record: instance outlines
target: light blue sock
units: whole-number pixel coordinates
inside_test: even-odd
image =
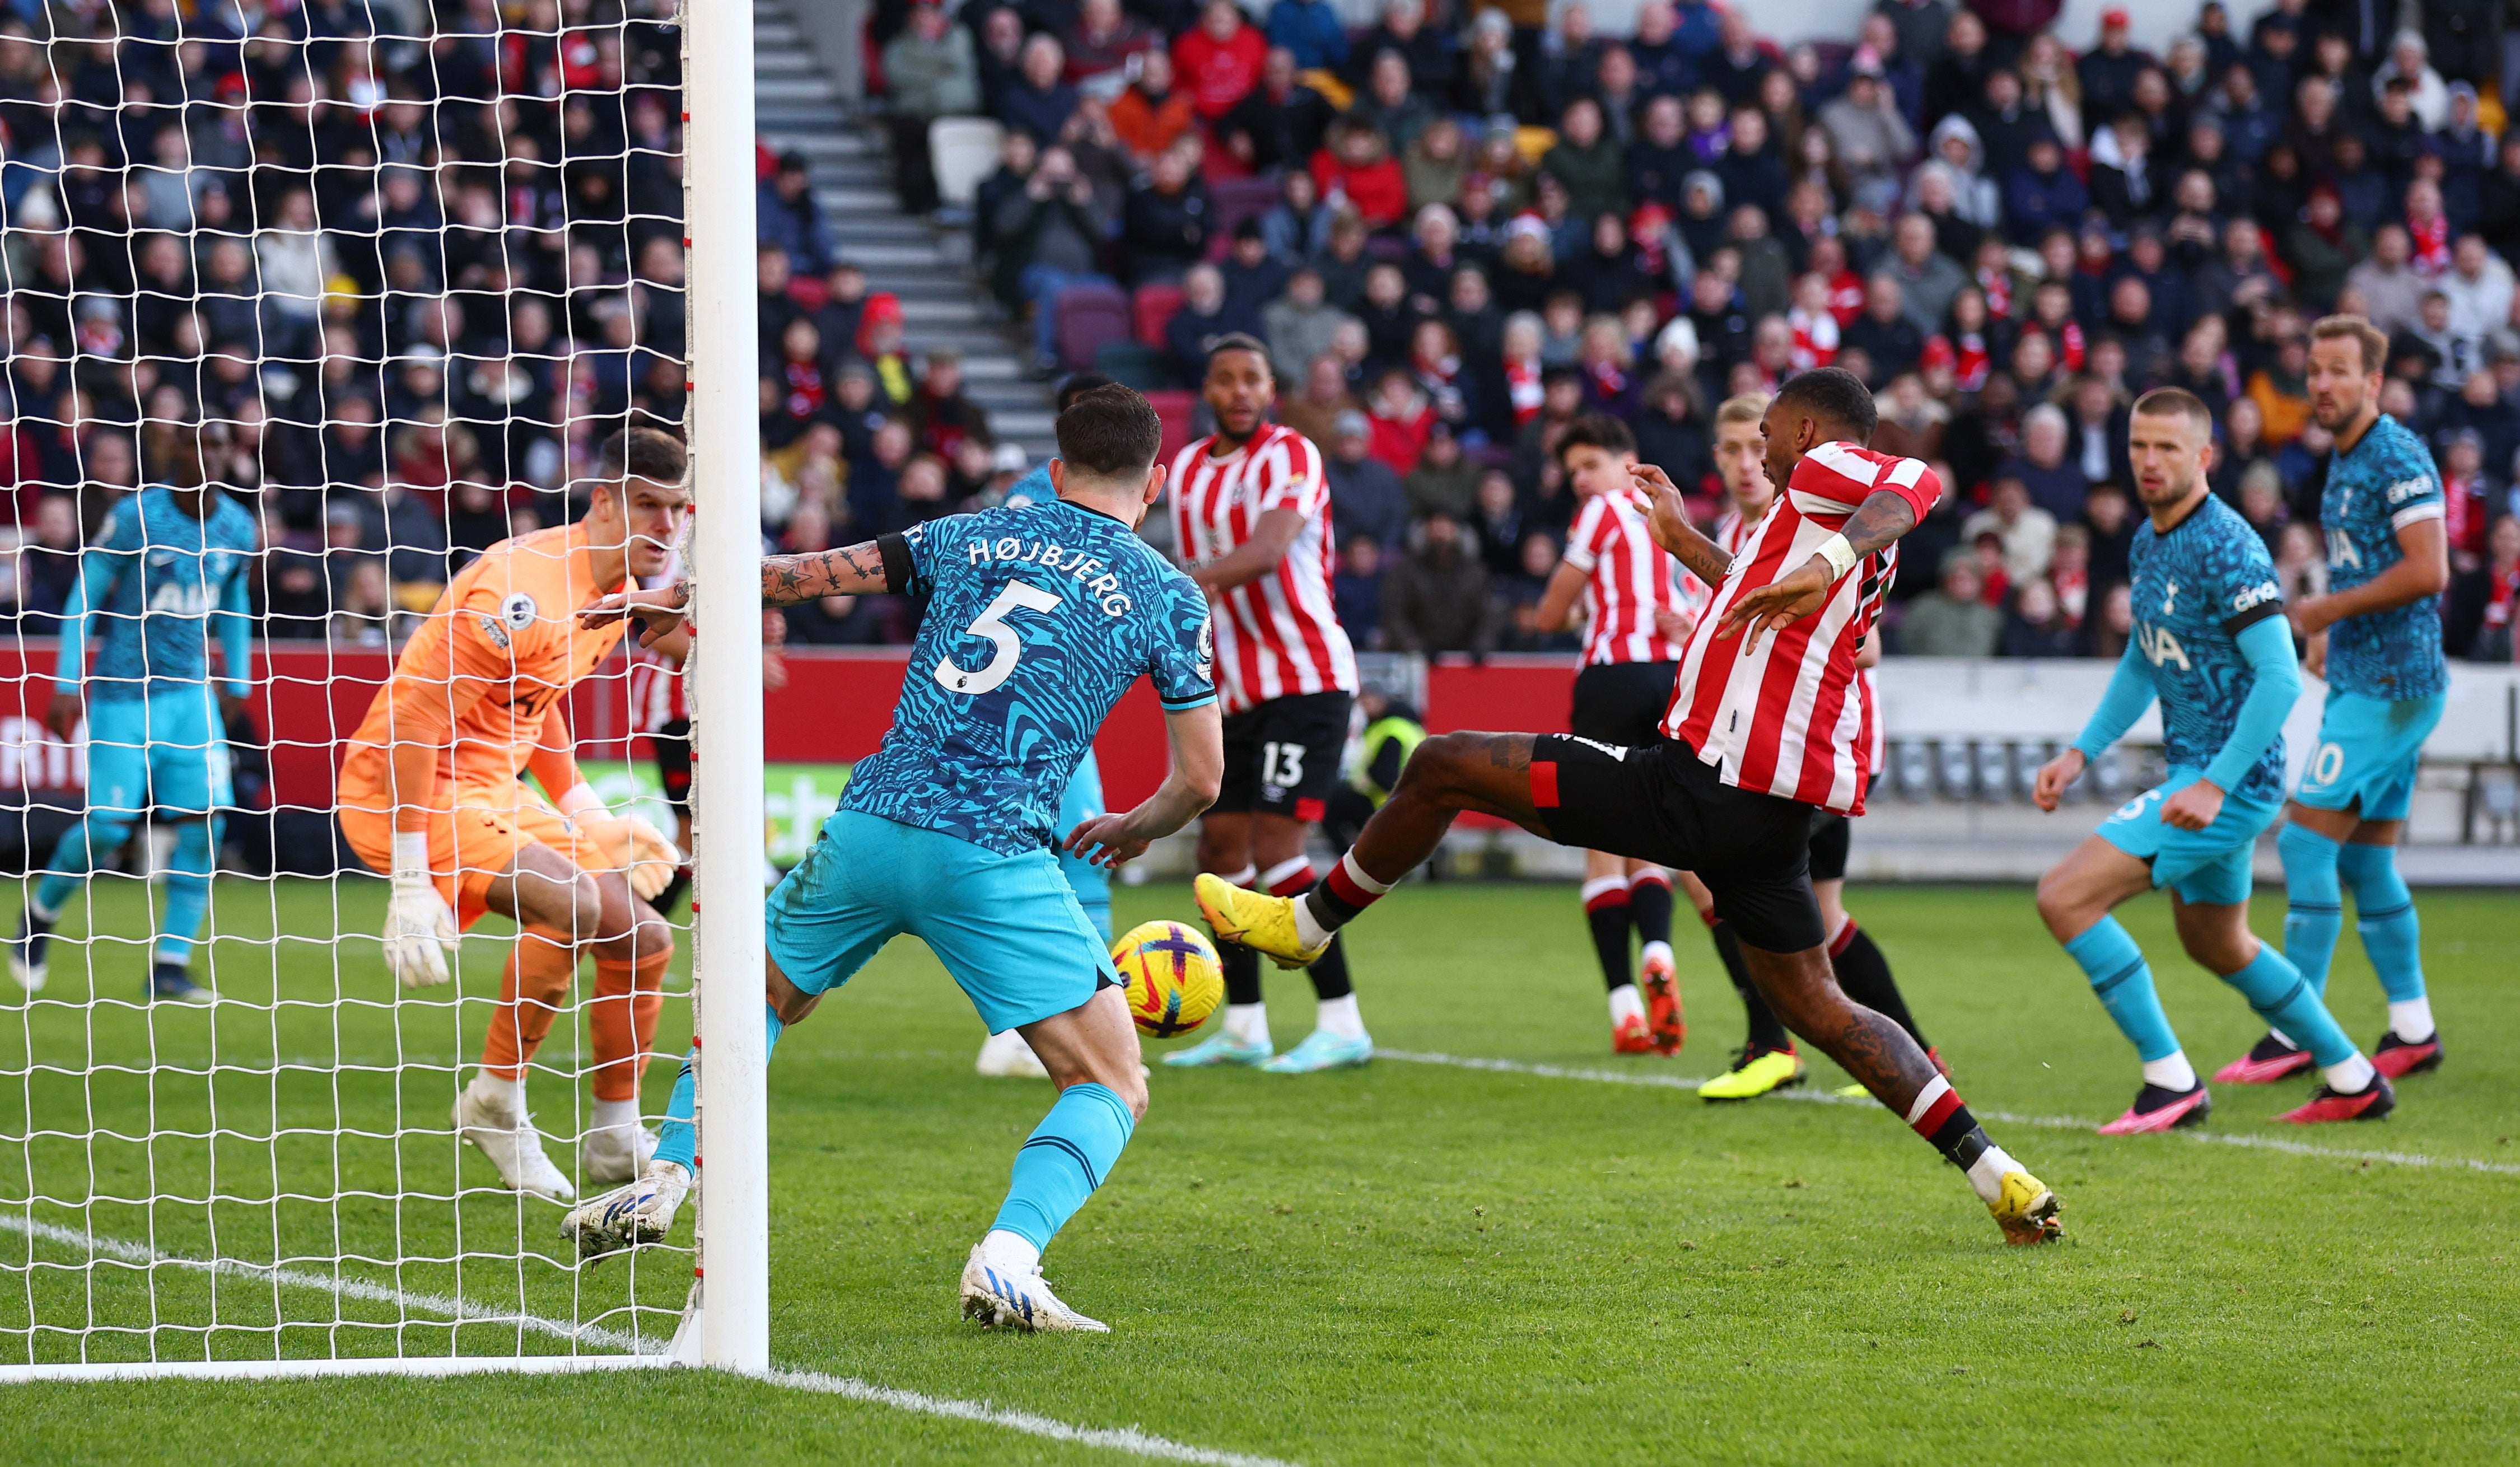
[[[2348,844],[2341,850],[2340,868],[2356,894],[2358,935],[2390,1001],[2409,1001],[2427,997],[2420,957],[2420,922],[2409,891],[2398,869],[2393,846]]]
[[[659,1123],[656,1160],[674,1162],[689,1170],[695,1168],[696,1131],[693,1123],[696,1097],[695,1064],[698,1053],[697,1045],[688,1051],[669,1098],[665,1116]],[[764,1002],[766,1036],[765,1062],[774,1052],[786,1026],[776,1010]]]
[[[85,818],[63,834],[35,888],[34,905],[39,911],[57,914],[100,861],[111,857],[128,840],[132,825],[132,812],[91,810]]]
[[[2296,967],[2272,945],[2261,943],[2257,956],[2240,970],[2223,979],[2241,993],[2255,1012],[2296,1045],[2308,1048],[2320,1066],[2340,1064],[2358,1051]]]
[[[158,963],[188,967],[207,911],[211,893],[220,829],[220,818],[214,816],[181,824],[166,878],[167,902],[154,959]]]
[[[1038,1249],[1046,1249],[1052,1238],[1108,1175],[1134,1131],[1135,1120],[1127,1104],[1105,1086],[1091,1083],[1069,1086],[1024,1144],[1013,1163],[1011,1188],[992,1227],[1016,1233]]]
[[[2103,915],[2098,922],[2063,946],[2086,973],[2097,998],[2124,1035],[2136,1045],[2140,1059],[2149,1063],[2177,1053],[2181,1047],[2158,1000],[2152,974],[2137,943],[2113,915]]]
[[[2334,951],[2342,929],[2342,895],[2339,877],[2341,843],[2297,822],[2285,824],[2276,841],[2287,882],[2288,903],[2284,925],[2283,953],[2315,994],[2323,998]]]

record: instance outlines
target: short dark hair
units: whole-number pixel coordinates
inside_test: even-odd
[[[1801,373],[1786,381],[1775,396],[1777,404],[1798,403],[1813,417],[1850,430],[1858,443],[1868,445],[1878,423],[1878,410],[1872,393],[1857,376],[1841,367],[1822,367]]]
[[[2131,416],[2184,416],[2205,435],[2210,436],[2213,429],[2212,412],[2199,397],[2185,389],[2174,386],[2154,388],[2138,397],[2133,405]]]
[[[1561,467],[1576,447],[1596,447],[1614,457],[1637,452],[1637,441],[1627,423],[1606,414],[1589,413],[1574,418],[1558,440],[1556,455]]]
[[[1085,393],[1115,384],[1115,379],[1104,374],[1093,371],[1084,371],[1071,375],[1059,384],[1056,397],[1056,411],[1062,413]]]
[[[1261,340],[1245,332],[1231,332],[1219,337],[1208,350],[1207,359],[1211,364],[1218,356],[1231,351],[1245,351],[1258,354],[1265,365],[1269,364],[1269,349]]]
[[[599,449],[602,469],[607,478],[635,476],[664,483],[680,483],[687,473],[688,458],[683,442],[660,429],[641,426],[621,429],[606,439]]]
[[[1055,430],[1060,457],[1071,468],[1101,479],[1124,479],[1144,477],[1160,450],[1163,430],[1159,415],[1144,395],[1125,385],[1107,384],[1080,394],[1056,420]]]

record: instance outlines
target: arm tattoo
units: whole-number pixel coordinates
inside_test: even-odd
[[[1858,556],[1868,556],[1888,546],[1912,529],[1917,522],[1916,511],[1908,500],[1895,492],[1884,490],[1868,495],[1844,526],[1843,533]]]
[[[1673,553],[1682,564],[1709,587],[1720,587],[1729,573],[1731,558],[1713,541],[1689,527]]]
[[[880,593],[886,589],[886,579],[878,546],[868,543],[816,553],[766,557],[761,568],[762,602],[766,607],[796,604],[833,595],[859,595]]]

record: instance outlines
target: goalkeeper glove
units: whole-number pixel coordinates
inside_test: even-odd
[[[391,889],[383,935],[383,954],[388,970],[406,987],[415,989],[447,983],[451,975],[447,959],[454,955],[458,934],[452,913],[428,871],[428,841],[426,833],[396,831],[392,838]]]
[[[635,817],[606,819],[581,827],[585,837],[603,852],[611,868],[624,872],[632,892],[642,901],[652,900],[667,885],[684,859],[678,849],[650,822]]]

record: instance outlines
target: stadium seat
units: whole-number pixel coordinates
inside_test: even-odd
[[[1148,390],[1146,395],[1150,405],[1154,407],[1163,425],[1163,461],[1167,463],[1193,440],[1193,414],[1198,405],[1197,395],[1193,391],[1180,389]]]
[[[1258,218],[1276,204],[1281,196],[1281,185],[1272,179],[1258,177],[1242,178],[1212,178],[1208,179],[1210,196],[1215,207],[1214,237],[1230,242],[1235,230],[1245,220]]]
[[[1151,283],[1138,287],[1133,298],[1134,334],[1138,341],[1149,346],[1162,346],[1165,342],[1165,329],[1174,313],[1180,308],[1184,298],[1183,289],[1176,283]]]
[[[1175,380],[1164,349],[1133,341],[1120,341],[1103,345],[1096,353],[1093,364],[1095,370],[1125,385],[1143,390],[1170,388]]]
[[[1061,290],[1053,303],[1055,330],[1061,363],[1072,370],[1090,367],[1103,346],[1129,340],[1130,299],[1118,287],[1104,285],[1077,285]]]
[[[940,198],[948,205],[967,208],[972,204],[977,185],[999,165],[1004,128],[995,120],[986,117],[949,116],[936,118],[929,126],[930,153]]]

